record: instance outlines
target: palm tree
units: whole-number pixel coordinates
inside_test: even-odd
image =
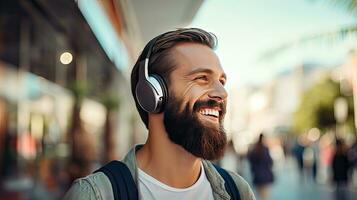
[[[317,33],[313,35],[308,35],[299,39],[295,41],[290,42],[269,50],[264,54],[262,55],[261,60],[269,60],[277,56],[285,51],[297,46],[301,46],[311,42],[325,41],[329,43],[335,42],[339,42],[349,37],[357,37],[357,24],[353,25],[334,30],[333,31]],[[331,5],[335,7],[341,7],[345,9],[353,15],[357,15],[357,0],[328,0]]]
[[[325,42],[329,44],[336,42],[340,42],[348,38],[353,38],[353,37],[357,38],[357,24],[350,26],[341,28],[333,31],[314,34],[315,35],[309,35],[301,38],[295,41],[290,42],[269,50],[265,53],[262,55],[261,60],[268,60],[272,59],[276,57],[285,51],[286,51],[293,48],[294,47],[302,46],[309,43],[318,42]]]
[[[335,5],[333,6],[338,6],[342,7],[348,11],[356,15],[357,13],[357,0],[329,0],[331,4]]]
[[[103,96],[102,103],[106,108],[107,112],[106,113],[106,117],[104,131],[104,148],[105,154],[104,161],[105,163],[110,161],[114,159],[116,159],[115,149],[114,130],[113,131],[114,126],[113,124],[117,112],[116,112],[120,104],[120,102],[118,98],[112,95],[108,94],[107,94]]]
[[[71,146],[71,151],[70,160],[68,166],[68,170],[70,178],[70,182],[89,173],[87,169],[89,169],[88,162],[85,161],[86,156],[81,155],[81,144],[83,140],[79,139],[81,138],[83,139],[82,135],[85,134],[83,126],[80,117],[80,112],[82,103],[85,96],[88,90],[84,82],[76,81],[70,88],[71,91],[74,97],[74,102],[72,110],[72,117],[68,132],[68,140]]]
[[[351,38],[357,38],[357,23],[349,26],[340,28],[333,31],[319,33],[312,35],[308,35],[297,40],[279,46],[275,48],[269,50],[261,56],[260,61],[266,61],[274,58],[286,51],[295,47],[302,46],[309,43],[318,42],[325,42],[329,44],[336,42],[340,42],[346,39]],[[342,7],[352,14],[357,16],[357,0],[329,0],[331,5],[337,7],[337,6]],[[355,129],[357,129],[357,76],[353,76],[352,80],[353,84],[352,83],[353,93],[353,99],[355,122]],[[351,56],[357,57],[356,49],[351,49]]]

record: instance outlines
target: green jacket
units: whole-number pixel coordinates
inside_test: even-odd
[[[110,200],[114,199],[113,195],[112,188],[110,181],[104,173],[98,172],[79,179],[75,180],[73,184],[69,190],[64,197],[65,200]],[[211,185],[213,193],[214,200],[229,200],[230,198],[229,194],[226,192],[223,179],[216,170],[212,164],[208,161],[203,160],[203,164],[206,175]],[[246,181],[242,177],[237,174],[233,172],[229,172],[238,187],[241,198],[241,200],[255,200],[254,195],[250,187]],[[140,146],[138,145],[131,150],[122,161],[128,166],[135,181],[137,183],[138,178],[137,165],[136,159],[135,152]]]

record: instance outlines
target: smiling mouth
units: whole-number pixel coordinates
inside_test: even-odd
[[[215,123],[219,123],[220,109],[218,108],[203,108],[198,111],[200,113],[201,117],[202,118],[208,121]]]

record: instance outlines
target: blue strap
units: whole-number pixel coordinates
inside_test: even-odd
[[[123,162],[114,160],[110,162],[94,172],[94,173],[99,172],[103,172],[109,179],[111,183],[113,191],[113,195],[115,200],[137,200],[138,198],[138,192],[137,188],[130,171],[126,165]]]
[[[111,183],[113,191],[113,195],[115,200],[138,200],[138,192],[137,188],[130,171],[127,166],[123,163],[119,161],[111,161],[111,162],[102,167],[93,173],[99,172],[103,172],[109,179]],[[214,165],[215,168],[224,180],[225,182],[225,188],[227,192],[230,196],[232,200],[241,200],[240,196],[239,191],[234,181],[228,172],[224,169],[216,165]]]
[[[224,180],[225,182],[225,188],[228,194],[230,195],[231,199],[232,200],[241,200],[239,191],[236,184],[235,183],[233,179],[229,173],[224,169],[214,164],[213,164],[215,168]]]

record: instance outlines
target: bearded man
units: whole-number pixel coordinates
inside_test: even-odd
[[[132,70],[131,79],[131,88],[138,112],[148,131],[148,137],[145,144],[135,146],[122,161],[127,168],[134,181],[134,186],[139,199],[151,200],[202,199],[208,200],[235,199],[250,200],[255,198],[247,182],[241,177],[235,173],[226,171],[212,164],[210,161],[220,159],[223,155],[227,141],[223,121],[226,110],[227,93],[224,87],[227,78],[214,51],[217,41],[214,35],[201,29],[193,28],[185,28],[163,33],[150,41],[143,50]],[[126,183],[125,181],[114,184],[108,173],[99,172],[77,180],[64,198],[69,199],[120,199],[114,190]],[[221,174],[222,170],[226,172],[228,179]],[[229,182],[234,186],[227,190]],[[133,192],[128,192],[130,197]]]

